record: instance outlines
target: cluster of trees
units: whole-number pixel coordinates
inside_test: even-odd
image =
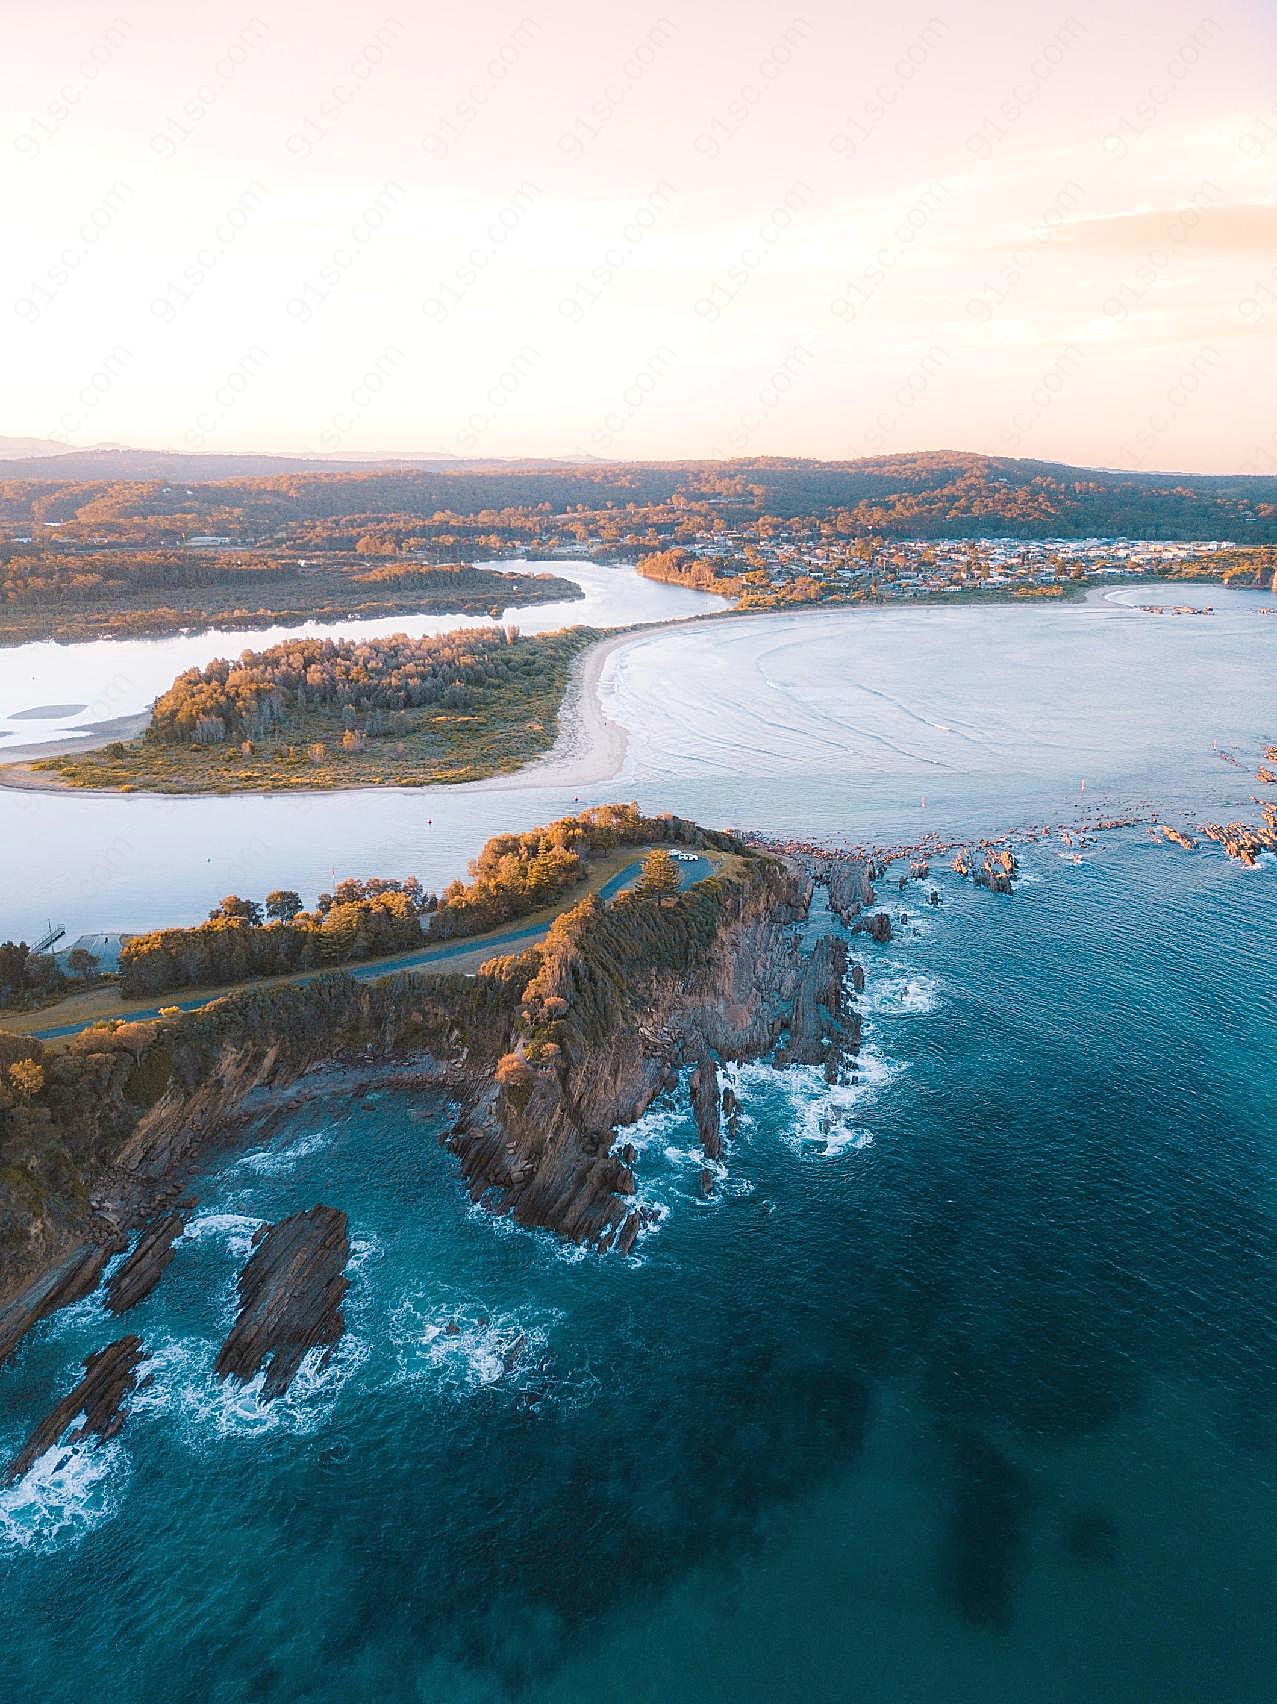
[[[304,723],[307,712],[340,710],[349,728],[374,737],[392,729],[387,713],[430,707],[462,713],[473,710],[497,689],[520,684],[532,686],[557,656],[547,642],[561,635],[521,639],[516,629],[462,630],[420,639],[399,635],[373,641],[298,638],[259,652],[245,651],[237,662],[218,658],[205,667],[186,670],[155,702],[146,740],[171,745],[251,740]]]
[[[165,592],[227,586],[253,597],[259,588],[297,579],[297,566],[271,559],[250,561],[228,554],[154,550],[73,552],[9,544],[0,546],[0,604],[19,609],[71,602],[84,603]]]
[[[44,999],[56,993],[65,986],[65,979],[52,955],[34,953],[26,942],[0,942],[0,1006],[19,1007]]]
[[[183,988],[212,987],[304,970],[326,968],[415,949],[423,943],[422,915],[432,903],[414,877],[405,882],[383,880],[342,882],[331,895],[323,895],[313,912],[302,910],[299,895],[288,890],[274,890],[261,905],[232,895],[223,900],[206,923],[192,927],[156,930],[130,939],[121,950],[120,971],[124,994],[138,998]]]
[[[503,834],[491,838],[469,867],[470,882],[455,881],[443,890],[428,932],[433,940],[480,933],[554,903],[584,878],[588,861],[622,846],[677,839],[688,827],[675,817],[648,818],[633,803],[599,806],[519,834]]]

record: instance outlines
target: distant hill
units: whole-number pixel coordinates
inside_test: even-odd
[[[570,508],[632,510],[675,503],[723,515],[828,516],[843,534],[875,533],[923,537],[1008,535],[1022,538],[1104,536],[1277,543],[1277,479],[1265,476],[1140,473],[944,451],[829,462],[782,458],[716,462],[621,463],[410,461],[383,467],[267,456],[178,455],[105,449],[0,463],[0,522],[114,527],[167,517],[169,537],[209,531],[253,538],[291,523],[343,516],[432,516],[440,510],[470,517],[491,510],[561,513]]]
[[[55,440],[23,437],[11,437],[0,435],[0,460],[5,462],[59,456],[68,452],[68,447]]]

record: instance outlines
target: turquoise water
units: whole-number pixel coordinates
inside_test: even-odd
[[[472,1209],[438,1140],[448,1110],[424,1095],[342,1091],[290,1109],[211,1169],[172,1268],[132,1319],[155,1355],[155,1376],[116,1443],[0,1495],[0,1635],[7,1699],[150,1704],[181,1690],[208,1700],[638,1701],[1093,1704],[1271,1700],[1276,1667],[1277,1353],[1273,868],[1247,872],[1209,851],[1189,857],[1129,831],[1106,837],[1078,866],[1037,845],[1010,901],[940,878],[945,903],[885,948],[867,948],[866,1047],[858,1086],[832,1092],[805,1072],[741,1071],[745,1123],[716,1200],[698,1200],[692,1126],[681,1108],[657,1109],[640,1129],[639,1189],[667,1213],[629,1261],[587,1258]],[[321,1200],[348,1210],[355,1247],[346,1339],[333,1365],[267,1412],[213,1385],[210,1360],[232,1316],[235,1272],[257,1223]],[[10,1450],[109,1327],[93,1299],[42,1326],[0,1384],[0,1449]],[[530,1348],[511,1375],[500,1356],[520,1331]]]

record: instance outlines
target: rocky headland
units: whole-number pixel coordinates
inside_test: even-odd
[[[485,963],[474,976],[409,973],[362,983],[337,971],[310,982],[251,989],[152,1020],[96,1025],[57,1049],[0,1032],[0,1360],[49,1312],[94,1293],[114,1260],[103,1295],[106,1310],[119,1315],[145,1300],[176,1256],[193,1175],[283,1097],[320,1089],[338,1067],[358,1081],[386,1077],[448,1093],[459,1110],[447,1139],[471,1196],[489,1208],[600,1251],[629,1252],[642,1228],[633,1150],[623,1134],[662,1094],[690,1095],[707,1167],[722,1167],[735,1125],[735,1106],[720,1071],[726,1062],[759,1059],[818,1067],[835,1081],[860,1040],[849,990],[864,983],[842,933],[815,924],[814,889],[843,879],[831,861],[783,857],[672,817],[640,819],[627,827],[644,840],[709,852],[714,872],[681,892],[626,892],[606,906],[592,896],[559,916],[539,946]],[[268,1363],[268,1395],[285,1388],[309,1348],[337,1341],[348,1233],[340,1210],[326,1207],[269,1229],[241,1277],[241,1315],[219,1358],[218,1371],[249,1379]]]

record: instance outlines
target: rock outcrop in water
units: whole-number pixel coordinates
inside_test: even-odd
[[[119,1433],[126,1417],[125,1402],[137,1385],[137,1372],[145,1358],[140,1338],[129,1334],[84,1359],[84,1377],[35,1429],[4,1471],[3,1484],[11,1484],[28,1471],[47,1451],[64,1442],[68,1447],[92,1437],[104,1443]]]
[[[9,1359],[28,1330],[46,1316],[91,1294],[99,1283],[106,1265],[118,1246],[87,1245],[79,1248],[15,1298],[0,1311],[0,1367]]]
[[[346,1329],[341,1305],[348,1286],[343,1272],[351,1253],[346,1213],[321,1205],[260,1229],[254,1237],[254,1250],[238,1280],[239,1314],[217,1358],[214,1371],[221,1380],[231,1375],[248,1384],[269,1360],[262,1393],[263,1401],[285,1394],[309,1349],[325,1346],[324,1365]]]
[[[1261,810],[1262,823],[1257,825],[1240,821],[1225,823],[1209,823],[1202,825],[1201,831],[1204,837],[1218,843],[1229,857],[1248,867],[1255,867],[1262,852],[1277,852],[1277,806],[1265,803]]]
[[[723,1151],[722,1120],[722,1097],[717,1063],[711,1058],[705,1055],[695,1067],[690,1082],[692,1104],[703,1151],[707,1159],[715,1161],[721,1158]]]
[[[184,1228],[184,1214],[175,1210],[156,1219],[144,1229],[134,1250],[115,1272],[107,1284],[105,1303],[110,1312],[123,1313],[139,1303],[152,1291],[173,1259],[174,1247]]]

